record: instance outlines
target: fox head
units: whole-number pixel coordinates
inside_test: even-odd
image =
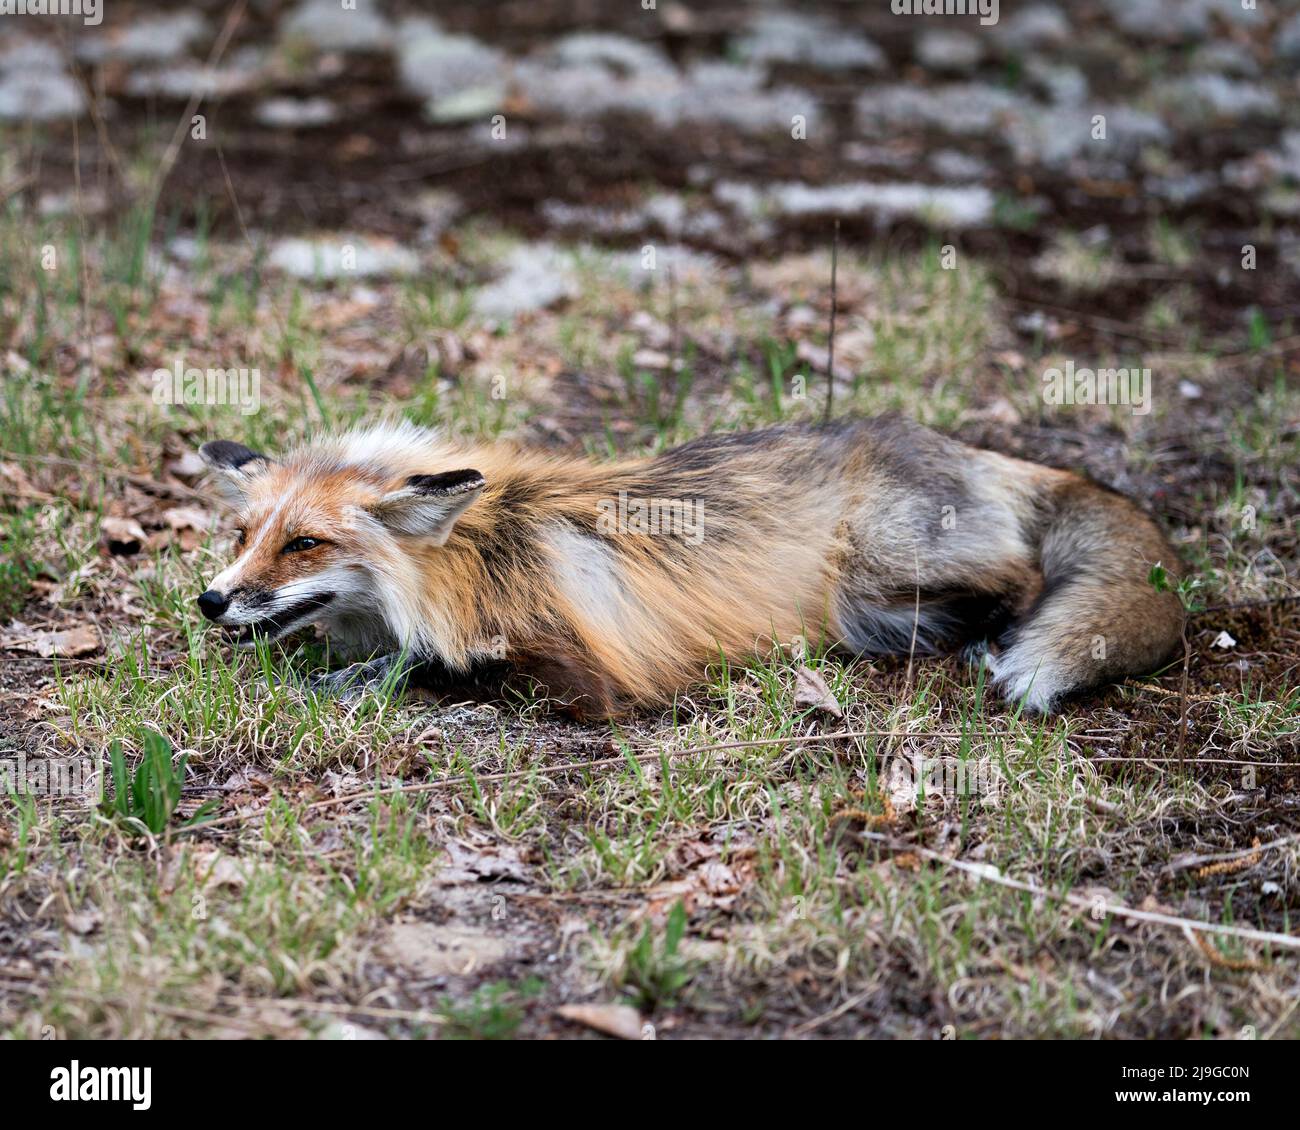
[[[328,446],[307,450],[280,461],[228,440],[204,444],[199,455],[215,475],[217,487],[238,512],[236,558],[196,600],[203,615],[230,633],[239,646],[250,647],[259,636],[274,640],[310,623],[364,625],[361,635],[405,647],[401,625],[410,619],[392,606],[411,586],[402,584],[414,549],[430,551],[445,544],[459,518],[486,485],[479,471],[464,469],[431,474],[395,474],[375,462],[349,457],[350,452]]]

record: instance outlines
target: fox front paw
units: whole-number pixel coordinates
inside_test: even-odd
[[[357,663],[335,671],[318,674],[309,678],[307,682],[309,689],[320,695],[331,697],[344,702],[354,702],[367,695],[389,690],[393,693],[399,693],[405,688],[410,669],[402,661],[399,655],[389,655],[366,662]]]

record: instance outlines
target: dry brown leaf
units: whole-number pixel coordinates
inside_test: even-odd
[[[235,857],[215,849],[197,852],[192,856],[195,876],[201,888],[206,889],[218,888],[241,889],[246,885],[246,867]]]
[[[697,869],[705,891],[714,896],[736,894],[741,888],[742,884],[731,867],[719,860],[710,860]]]
[[[819,673],[801,664],[796,673],[795,703],[796,707],[813,707],[837,719],[843,719],[842,708]]]
[[[631,1006],[620,1004],[592,1004],[588,1005],[564,1005],[555,1010],[559,1016],[607,1035],[626,1040],[638,1040],[642,1038],[644,1022],[638,1010]]]
[[[450,839],[445,846],[447,860],[437,873],[437,880],[442,885],[455,885],[465,882],[496,880],[524,882],[531,878],[531,870],[519,857],[518,849],[508,844],[487,844],[480,847],[461,840]]]
[[[49,502],[54,500],[54,496],[35,487],[23,468],[14,462],[0,462],[0,482],[3,486],[3,493],[12,498],[25,501]]]
[[[111,554],[124,556],[133,555],[139,552],[146,539],[146,533],[138,522],[131,518],[105,516],[101,522],[101,539],[104,545]]]
[[[94,933],[102,923],[102,916],[96,909],[83,912],[76,912],[68,914],[65,919],[66,925],[73,933],[84,936]]]
[[[185,529],[190,529],[201,532],[208,530],[213,524],[214,519],[212,514],[197,507],[174,507],[162,513],[162,520],[173,530],[179,531]]]
[[[44,658],[73,658],[90,654],[100,649],[100,638],[95,628],[89,624],[59,631],[32,631],[16,622],[7,633],[0,634],[0,646],[24,652],[33,652]]]

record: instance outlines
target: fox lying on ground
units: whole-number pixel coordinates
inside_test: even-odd
[[[320,622],[334,642],[379,657],[321,678],[317,686],[351,694],[424,665],[454,676],[497,663],[529,677],[576,713],[598,716],[666,703],[692,686],[721,655],[736,659],[800,639],[863,655],[934,653],[966,646],[986,655],[993,682],[1007,700],[1044,713],[1068,695],[1160,666],[1181,640],[1182,607],[1175,593],[1157,591],[1147,579],[1155,563],[1177,577],[1177,557],[1155,524],[1124,498],[1070,473],[969,447],[895,417],[708,436],[653,457],[601,464],[504,445],[457,445],[410,424],[387,424],[319,441],[277,460],[226,440],[204,445],[200,452],[240,514],[237,558],[198,599],[200,610],[244,645]]]

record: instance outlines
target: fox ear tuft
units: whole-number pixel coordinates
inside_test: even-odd
[[[431,539],[436,546],[445,544],[457,520],[479,495],[485,485],[485,480],[479,471],[465,469],[435,474],[410,475],[399,489],[386,494],[369,508],[369,513],[394,534]]]
[[[244,499],[244,488],[250,479],[266,470],[272,461],[268,456],[254,451],[243,445],[230,441],[220,440],[202,444],[198,453],[203,462],[215,473],[215,485],[218,491],[227,501],[238,504]]]
[[[219,440],[202,444],[198,454],[208,467],[214,470],[232,471],[245,469],[245,465],[256,460],[265,464],[270,462],[269,456],[256,452],[241,444],[225,440]]]

